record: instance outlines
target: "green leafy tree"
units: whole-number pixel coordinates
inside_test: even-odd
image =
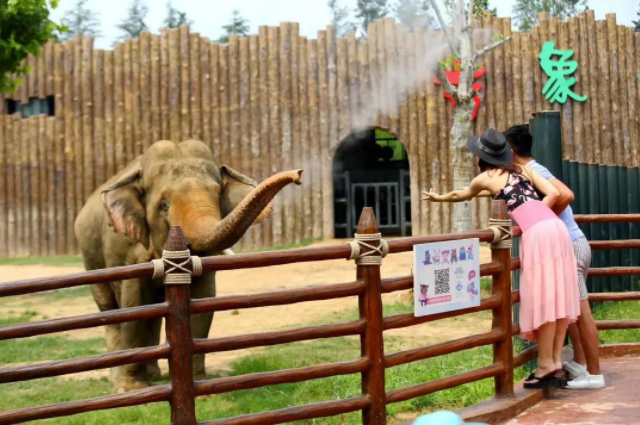
[[[412,31],[418,28],[432,28],[434,21],[430,13],[430,6],[428,0],[399,0],[395,5],[394,11],[397,19]]]
[[[369,24],[379,19],[386,17],[389,13],[387,2],[387,0],[357,0],[356,16],[359,20],[362,31],[366,34],[368,29]]]
[[[123,34],[121,35],[120,40],[123,40],[129,38],[138,38],[141,32],[147,30],[148,28],[145,21],[148,10],[146,6],[139,0],[133,0],[129,8],[127,17],[120,22],[116,27],[121,30]]]
[[[588,9],[587,0],[517,0],[513,8],[514,18],[518,24],[519,30],[529,32],[532,26],[538,24],[538,13],[545,12],[551,17],[557,17],[560,21],[575,15],[580,12]]]
[[[0,0],[0,92],[13,92],[21,82],[18,77],[30,71],[24,62],[29,54],[38,55],[42,45],[52,38],[56,38],[56,33],[64,28],[50,20],[50,11],[58,6],[58,0]]]
[[[640,18],[637,21],[632,21],[634,25],[635,29],[636,32],[640,32]],[[637,16],[639,16],[640,17],[640,10],[637,12]],[[638,8],[640,9],[640,7]]]
[[[227,43],[231,35],[243,36],[247,36],[249,33],[249,27],[248,20],[242,17],[238,9],[232,12],[232,17],[230,23],[222,27],[225,32],[225,34],[218,39],[218,42],[223,43]]]
[[[356,26],[353,22],[349,21],[349,11],[348,7],[341,6],[337,0],[329,0],[327,4],[331,11],[332,19],[332,25],[337,36],[344,36],[348,31],[355,30]]]
[[[76,34],[95,37],[100,37],[101,33],[99,29],[100,25],[97,14],[86,7],[87,0],[77,0],[72,9],[66,11],[62,20],[67,30],[61,34],[60,39],[65,40],[71,39]]]
[[[167,16],[163,23],[163,28],[178,28],[184,24],[189,25],[193,24],[193,21],[189,20],[185,12],[180,11],[172,6],[171,2],[167,2]]]
[[[485,11],[491,11],[493,15],[493,16],[497,16],[497,8],[490,9],[489,4],[489,0],[475,0],[474,3],[474,15],[478,16],[483,15]]]

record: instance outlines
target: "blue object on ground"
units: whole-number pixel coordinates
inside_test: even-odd
[[[485,424],[464,422],[462,418],[455,413],[446,411],[441,411],[418,417],[413,423],[413,425],[487,425]]]

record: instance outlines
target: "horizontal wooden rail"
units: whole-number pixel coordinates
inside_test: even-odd
[[[590,214],[588,215],[575,215],[576,222],[581,223],[623,223],[640,222],[640,214]]]
[[[191,314],[197,314],[207,312],[221,311],[293,304],[303,302],[333,299],[359,295],[363,293],[365,287],[363,281],[356,281],[354,282],[293,289],[263,293],[240,295],[235,295],[212,298],[208,298],[193,300],[191,304]]]
[[[398,291],[407,290],[413,288],[414,281],[412,275],[407,275],[403,276],[383,279],[381,281],[381,293],[390,293]]]
[[[631,276],[640,275],[640,267],[609,267],[605,268],[590,268],[588,272],[588,277],[597,276]]]
[[[382,293],[390,293],[403,290],[407,290],[413,288],[413,276],[411,275],[399,276],[401,277],[387,278],[382,280]],[[486,263],[480,265],[480,276],[492,276],[500,272],[501,268],[500,262],[494,262]]]
[[[333,363],[307,367],[249,374],[195,382],[195,389],[196,395],[200,396],[225,393],[235,391],[251,389],[274,385],[299,382],[335,376],[359,373],[370,367],[371,362],[366,358],[362,358],[353,361]]]
[[[366,325],[366,320],[359,320],[350,323],[334,324],[304,327],[279,331],[265,332],[226,337],[213,339],[196,339],[194,342],[194,353],[206,353],[227,351],[276,345],[309,340],[359,335],[363,333]]]
[[[516,257],[512,257],[511,260],[511,271],[519,270],[521,265],[520,260],[520,259]]]
[[[631,301],[640,300],[640,292],[621,292],[619,293],[593,293],[589,294],[589,301],[597,302],[614,301]]]
[[[164,344],[159,346],[140,348],[111,352],[93,356],[64,360],[52,361],[29,365],[0,369],[0,384],[58,376],[93,370],[101,369],[136,363],[142,363],[167,358],[169,353],[169,344]]]
[[[5,425],[14,424],[41,419],[65,416],[94,411],[133,406],[168,401],[171,394],[171,389],[170,385],[162,385],[118,394],[110,395],[91,399],[74,401],[51,405],[26,408],[2,412],[0,414],[0,425]]]
[[[514,324],[512,327],[511,335],[514,336],[516,336],[520,334],[521,329],[519,324]]]
[[[461,351],[495,343],[505,337],[504,333],[499,329],[495,329],[489,332],[462,338],[437,344],[430,346],[407,350],[391,354],[385,357],[385,367],[389,368],[417,361]]]
[[[415,385],[406,388],[398,389],[387,392],[387,404],[396,403],[423,396],[447,389],[484,379],[496,376],[504,371],[504,365],[500,363],[485,367],[473,370],[448,377],[438,379]]]
[[[0,340],[4,340],[18,338],[22,338],[59,332],[89,328],[131,321],[157,318],[165,316],[168,312],[168,308],[166,304],[155,304],[108,311],[77,316],[68,318],[52,319],[40,321],[8,325],[0,327]]]
[[[351,254],[351,248],[347,243],[307,248],[302,248],[274,251],[268,251],[256,253],[237,254],[232,256],[214,256],[202,258],[203,271],[214,271],[247,269],[306,262],[315,262],[340,259],[348,259]]]
[[[77,273],[61,276],[23,280],[0,284],[0,297],[14,296],[46,291],[68,288],[91,284],[104,283],[120,280],[144,277],[151,277],[153,274],[153,265],[149,263],[116,267]]]
[[[520,353],[514,357],[514,368],[517,368],[534,359],[538,356],[538,346],[536,345],[525,350]]]
[[[640,329],[640,319],[628,319],[626,320],[600,320],[596,321],[596,323],[598,330],[613,330],[636,329]]]
[[[512,304],[518,303],[520,300],[520,294],[519,290],[513,290],[511,293],[511,300]]]
[[[244,415],[230,418],[199,422],[199,425],[243,425],[247,424],[258,425],[271,425],[312,419],[324,417],[335,416],[359,411],[369,406],[371,403],[369,396],[361,396],[361,397],[339,400],[327,401],[304,406],[293,407],[267,412]]]
[[[460,310],[441,313],[420,317],[415,317],[413,313],[398,314],[390,316],[384,318],[384,330],[403,328],[425,323],[464,315],[493,309],[498,307],[502,301],[502,297],[499,295],[495,295],[482,300],[480,306],[468,308]]]
[[[590,246],[592,250],[606,250],[629,249],[633,249],[640,248],[640,239],[629,239],[627,240],[622,240],[600,241],[589,241]]]
[[[469,232],[444,234],[416,237],[412,237],[390,240],[388,241],[389,249],[389,253],[398,253],[412,251],[414,245],[429,243],[452,241],[464,239],[473,239],[478,238],[482,242],[490,242],[494,236],[492,230],[480,230]]]

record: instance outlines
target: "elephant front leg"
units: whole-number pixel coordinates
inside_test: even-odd
[[[215,297],[216,293],[215,286],[215,273],[209,272],[197,278],[195,278],[191,287],[191,298],[194,299]],[[194,339],[207,339],[210,330],[213,318],[213,313],[206,313],[191,316],[191,320],[192,334]],[[198,380],[206,378],[205,354],[197,354],[193,356],[193,363],[194,379]]]
[[[162,321],[161,317],[157,319],[152,319],[148,321],[149,329],[149,333],[150,339],[148,342],[148,346],[155,346],[159,345],[160,336]],[[161,373],[157,359],[146,364],[147,373],[150,379],[161,377]]]
[[[130,364],[117,367],[113,376],[116,392],[120,393],[148,387],[150,385],[147,371],[147,363],[139,363],[135,364]],[[123,350],[148,346],[152,338],[151,329],[152,321],[148,320],[140,320],[129,322],[121,323],[119,330],[119,344],[118,349]],[[148,289],[145,281],[141,279],[131,279],[115,284],[117,301],[120,308],[126,308],[149,304],[150,299],[147,293]]]

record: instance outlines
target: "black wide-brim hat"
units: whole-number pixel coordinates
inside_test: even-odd
[[[493,165],[501,165],[513,162],[513,155],[505,137],[502,133],[493,128],[489,128],[480,136],[469,136],[467,143],[467,148],[475,155],[486,162]]]

